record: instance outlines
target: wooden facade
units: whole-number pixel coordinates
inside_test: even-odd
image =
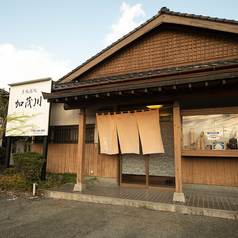
[[[182,183],[191,183],[200,184],[215,185],[238,186],[238,163],[237,158],[226,157],[224,158],[192,156],[194,157],[182,157]],[[111,156],[98,154],[98,149],[97,144],[86,144],[85,149],[85,161],[84,176],[90,176],[112,178],[116,178],[118,169],[118,156],[116,155]],[[76,167],[74,166],[77,160],[77,144],[49,144],[48,153],[47,172],[56,173],[76,173]],[[43,152],[43,144],[31,144],[31,151]]]
[[[103,177],[110,178],[116,178],[117,174],[118,166],[118,155],[111,155],[113,156],[106,155],[102,155],[98,154],[98,144],[85,144],[85,160],[84,175],[87,176]],[[47,172],[54,173],[77,173],[75,165],[77,161],[78,155],[77,148],[77,144],[49,144],[48,151]],[[31,144],[31,151],[35,151],[39,153],[43,153],[43,144]]]
[[[179,13],[175,13],[166,8],[162,8],[158,14],[136,29],[93,57],[59,80],[55,85],[52,93],[43,93],[44,97],[51,103],[63,103],[66,110],[79,109],[83,111],[89,108],[94,108],[96,112],[119,113],[126,111],[144,108],[148,105],[164,105],[161,110],[169,109],[173,119],[175,181],[176,193],[182,193],[182,183],[191,183],[234,186],[238,186],[238,149],[232,150],[217,151],[201,149],[184,149],[182,131],[182,117],[191,115],[238,114],[238,96],[238,22]],[[79,172],[78,178],[80,183],[84,175],[91,176],[117,178],[120,184],[121,168],[120,155],[109,156],[99,154],[98,144],[85,144],[83,137],[84,122],[79,115],[79,140],[79,144],[49,145],[47,171],[52,172]],[[32,150],[40,150],[37,145],[32,144]],[[149,184],[148,175],[150,171],[146,171],[146,184]],[[148,170],[148,155],[146,161],[146,169]]]
[[[193,157],[182,157],[182,171],[183,183],[207,184],[212,185],[238,186],[238,163],[237,158],[233,158],[225,157],[227,158],[207,157],[202,157],[197,156]]]

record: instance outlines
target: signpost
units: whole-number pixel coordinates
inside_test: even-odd
[[[51,92],[51,78],[44,78],[46,79],[41,79],[12,84],[8,84],[11,86],[10,93],[8,111],[6,132],[6,136],[47,136],[48,134],[49,111],[50,105],[47,100],[43,100],[42,91],[47,92]]]
[[[8,153],[6,155],[5,168],[9,167],[10,154],[11,142],[10,137],[21,136],[44,136],[43,156],[47,159],[47,142],[49,126],[50,104],[47,100],[43,99],[42,92],[50,93],[52,86],[52,78],[44,78],[42,79],[34,80],[11,84],[8,85],[11,86],[10,93],[8,110],[6,132]],[[46,167],[46,163],[41,173],[43,174],[42,179],[44,179],[45,175]]]

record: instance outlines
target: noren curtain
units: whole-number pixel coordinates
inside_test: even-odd
[[[99,133],[100,147],[100,152],[103,153],[111,155],[114,154],[118,154],[118,144],[116,128],[116,122],[114,119],[113,115],[107,114],[109,115],[105,115],[103,114],[101,115],[96,115],[97,119],[97,124]]]
[[[117,127],[117,131],[119,139],[120,146],[121,152],[122,154],[129,153],[139,154],[139,139],[137,123],[135,119],[131,113],[129,112],[130,113],[120,114],[115,114],[115,118]]]
[[[134,113],[138,126],[141,141],[143,154],[145,154],[164,153],[164,149],[162,141],[160,127],[158,110],[154,110],[152,111],[148,111],[136,113]]]
[[[97,119],[98,127],[101,149],[101,153],[112,154],[117,154],[118,150],[117,135],[118,135],[121,151],[122,154],[128,153],[132,153],[139,154],[139,135],[140,137],[143,154],[164,153],[164,149],[162,141],[160,128],[159,117],[159,109],[151,111],[145,111],[133,113],[126,113],[110,115],[97,115]]]

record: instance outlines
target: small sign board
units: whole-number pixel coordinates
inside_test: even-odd
[[[207,135],[208,140],[219,140],[220,136],[219,137],[219,132],[208,132],[206,133]]]
[[[33,80],[19,83],[9,84],[11,86],[10,93],[8,111],[7,119],[6,136],[47,136],[48,134],[49,113],[50,105],[42,96],[42,92],[51,92],[51,88],[52,82],[51,78],[45,78],[43,79]]]
[[[216,141],[212,142],[212,150],[226,150],[226,142],[224,141]]]

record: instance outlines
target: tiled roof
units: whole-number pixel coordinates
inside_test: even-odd
[[[206,16],[192,14],[176,12],[170,11],[168,8],[164,7],[158,12],[158,14],[154,17],[157,17],[164,12],[165,13],[173,15],[182,16],[190,18],[202,19],[207,20],[221,22],[231,23],[238,24],[238,21],[225,19],[218,18]]]
[[[167,8],[166,7],[162,7],[158,13],[158,14],[154,16],[148,20],[144,23],[139,26],[132,31],[125,35],[121,38],[104,49],[100,52],[95,55],[83,63],[61,78],[56,82],[56,84],[60,84],[61,81],[81,68],[86,65],[91,61],[98,57],[114,46],[140,29],[152,21],[157,18],[164,13],[179,16],[183,16],[183,17],[199,19],[212,21],[217,22],[221,22],[234,24],[238,24],[238,21],[225,19],[217,18],[206,16],[192,14],[184,13],[177,12],[171,11]],[[68,83],[69,86],[72,83]]]
[[[60,88],[62,89],[68,87],[72,87],[80,85],[91,85],[104,82],[108,82],[123,81],[127,79],[139,78],[159,75],[163,74],[176,72],[180,72],[198,69],[203,69],[220,66],[233,64],[237,64],[238,62],[238,58],[234,58],[236,59],[232,59],[216,61],[211,62],[194,64],[186,65],[178,67],[170,67],[154,70],[144,71],[133,73],[122,74],[120,75],[103,77],[84,80],[71,82],[69,83],[62,84],[58,84],[54,85],[54,89],[58,89]]]

